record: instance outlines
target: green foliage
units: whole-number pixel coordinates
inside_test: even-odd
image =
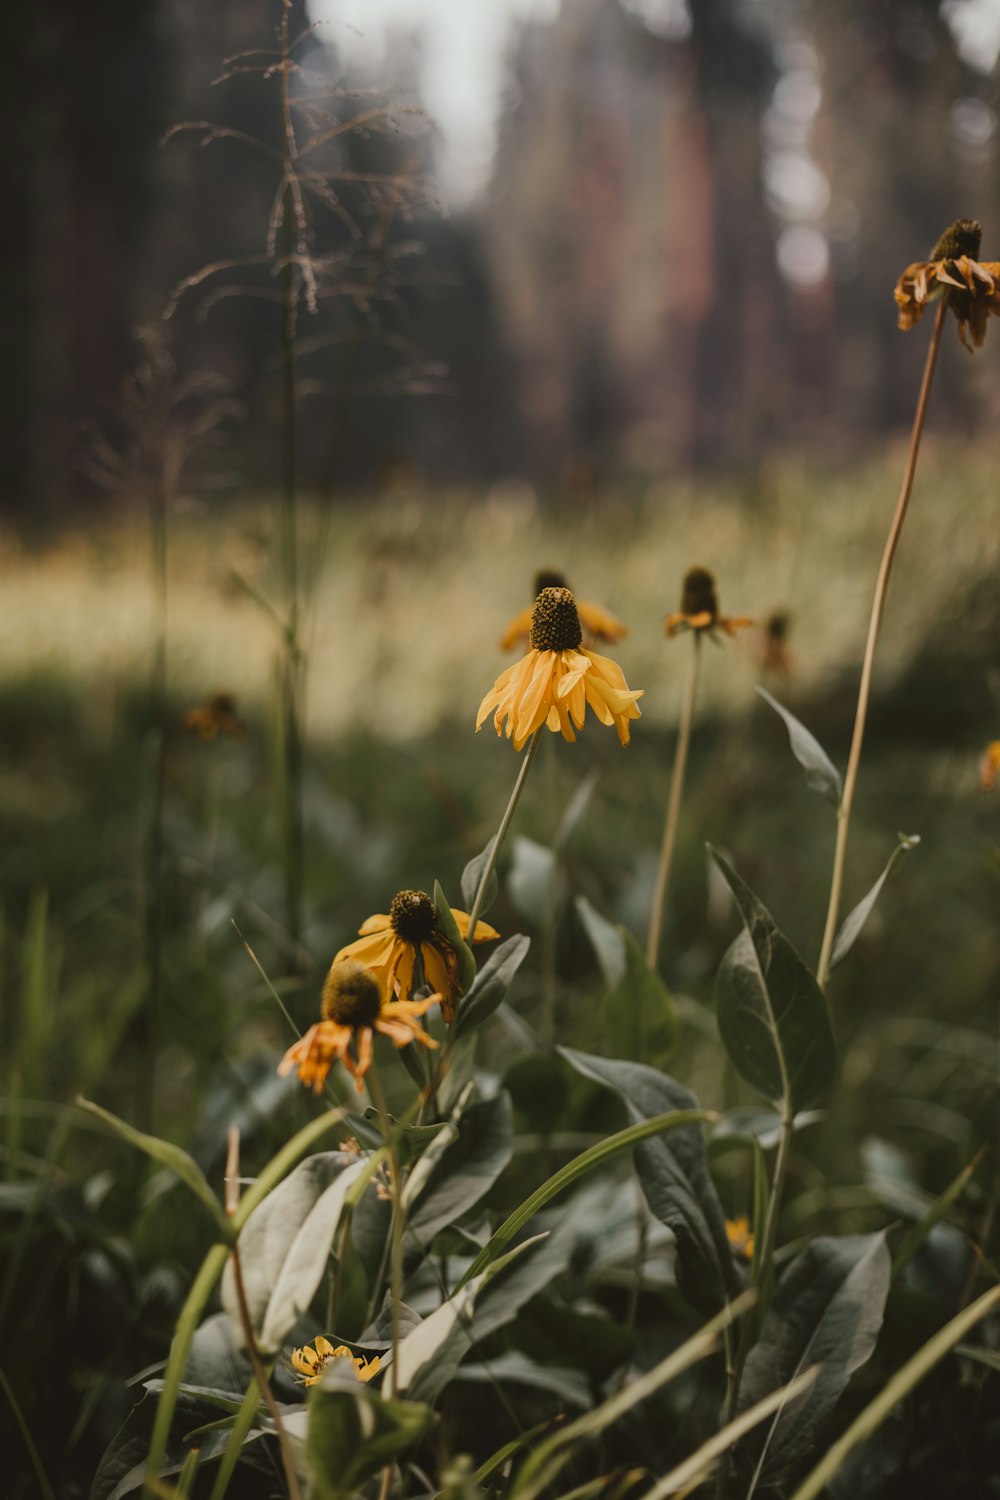
[[[313,1390],[308,1401],[308,1422],[305,1449],[311,1493],[320,1500],[345,1500],[370,1476],[414,1447],[435,1421],[434,1412],[424,1403],[382,1397],[348,1377],[341,1379],[325,1379]]]

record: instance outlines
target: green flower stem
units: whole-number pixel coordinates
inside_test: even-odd
[[[838,827],[826,921],[817,971],[817,982],[825,990],[830,975],[832,954],[838,926],[848,835],[867,715],[876,650],[894,560],[911,495],[930,390],[936,365],[949,298],[946,291],[940,301],[923,373],[900,494],[883,552],[875,588],[863,661],[853,733],[838,816]]]
[[[231,1252],[234,1281],[242,1329],[255,1381],[271,1417],[279,1441],[289,1500],[302,1500],[291,1443],[269,1381],[257,1344],[247,1300],[238,1246],[234,1245]]]
[[[687,760],[693,722],[700,667],[701,631],[691,630],[692,647],[679,724],[677,746],[672,770],[667,809],[655,888],[651,909],[646,954],[650,968],[655,969],[658,963],[664,914]]]
[[[398,1149],[398,1131],[393,1130],[377,1066],[373,1061],[369,1076],[370,1089],[379,1115],[388,1154],[392,1203],[390,1268],[390,1298],[392,1359],[389,1374],[390,1396],[396,1397],[398,1381],[398,1348],[400,1340],[400,1313],[403,1289],[404,1234],[405,1230],[401,1167]]]
[[[540,726],[533,734],[496,836],[490,856],[483,869],[470,916],[468,941],[471,947],[475,940],[475,929],[485,901],[486,892],[523,790],[524,785],[542,735],[544,726]]]
[[[261,1397],[255,1378],[251,1380],[231,1430],[229,1442],[222,1457],[209,1500],[223,1500],[236,1465],[244,1442],[258,1413]]]

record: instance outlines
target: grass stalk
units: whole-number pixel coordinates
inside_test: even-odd
[[[650,967],[655,969],[658,963],[664,915],[681,802],[700,671],[701,631],[691,630],[692,646],[679,723],[677,746],[672,769],[665,822],[650,917],[646,956]]]
[[[538,728],[532,736],[504,814],[501,820],[489,857],[485,863],[470,915],[469,934],[469,944],[474,942],[475,929],[484,904],[487,890],[516,809],[542,734],[542,728]]]
[[[916,469],[929,395],[935,370],[949,298],[946,291],[940,300],[926,359],[912,429],[901,489],[879,567],[870,617],[848,764],[838,814],[837,834],[826,920],[817,972],[818,984],[825,990],[830,974],[832,953],[838,927],[848,836],[869,703],[876,651],[892,569],[908,507]]]

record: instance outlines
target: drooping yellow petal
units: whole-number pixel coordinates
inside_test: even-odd
[[[523,610],[508,622],[500,641],[500,649],[505,651],[513,648],[519,641],[528,639],[532,622],[533,604]]]
[[[390,918],[388,914],[375,914],[370,916],[364,921],[359,929],[359,934],[363,936],[384,932],[390,929]]]
[[[492,926],[480,918],[477,922],[476,929],[472,941],[476,943],[487,941],[495,941],[501,936]],[[450,908],[452,916],[463,939],[469,941],[469,914],[458,909]]]

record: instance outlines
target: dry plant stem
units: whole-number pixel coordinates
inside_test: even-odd
[[[398,1353],[400,1341],[400,1313],[403,1291],[404,1234],[405,1230],[401,1171],[397,1145],[388,1112],[377,1064],[373,1063],[369,1076],[371,1092],[379,1113],[384,1137],[389,1154],[390,1188],[392,1199],[390,1270],[391,1360],[389,1372],[389,1393],[391,1398],[396,1398],[398,1387]],[[394,1466],[391,1460],[382,1471],[379,1500],[388,1500],[393,1482]]]
[[[139,1116],[151,1130],[155,1111],[155,1064],[157,1053],[162,978],[164,813],[166,785],[166,752],[165,725],[167,686],[167,510],[166,477],[160,472],[153,483],[151,502],[151,558],[155,606],[148,698],[151,788],[145,836],[142,928],[142,954],[146,983],[145,1005],[143,1009],[143,1062],[137,1074],[140,1085]]]
[[[940,300],[929,347],[912,428],[909,448],[900,494],[883,552],[875,589],[865,649],[852,739],[841,801],[838,811],[838,826],[827,915],[817,973],[818,983],[824,990],[829,980],[832,953],[838,926],[848,836],[870,695],[875,656],[892,567],[909,503],[917,462],[928,400],[936,364],[948,302],[947,291]]]
[[[646,955],[649,966],[655,969],[658,962],[664,914],[681,801],[699,677],[701,641],[701,631],[692,630],[692,648],[679,725],[677,746],[672,771],[661,851],[651,911]]]
[[[254,1377],[261,1395],[272,1419],[279,1442],[289,1500],[302,1500],[290,1441],[268,1379],[257,1345],[246,1295],[238,1244],[233,1244],[230,1254],[241,1324]],[[239,1130],[230,1126],[225,1179],[226,1214],[232,1217],[239,1205]]]

